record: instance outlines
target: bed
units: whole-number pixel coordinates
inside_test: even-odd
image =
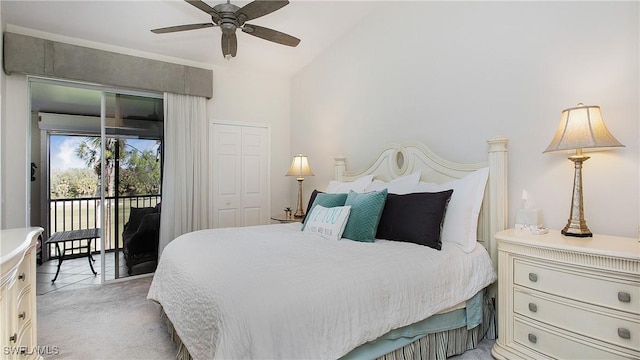
[[[421,143],[413,142],[386,145],[368,166],[358,171],[348,171],[345,157],[335,158],[335,180],[310,203],[305,222],[197,231],[179,236],[165,248],[147,297],[158,303],[166,316],[172,337],[179,345],[178,359],[250,358],[345,359],[446,358],[474,347],[491,328],[493,287],[496,277],[497,254],[492,235],[507,225],[507,139],[488,140],[487,162],[460,165],[437,156]],[[414,194],[438,194],[449,192],[440,220],[436,245],[393,239],[393,234],[405,234],[408,226],[392,226],[414,216],[403,207],[406,215],[400,219],[385,215],[391,199],[415,202]],[[375,239],[354,241],[354,225],[360,231],[366,221],[355,221],[365,208],[370,212],[371,202],[358,203],[358,199],[380,197],[384,193],[386,202],[376,227],[391,229],[383,239],[374,231]],[[324,208],[319,199],[335,198],[349,189],[346,205]],[[481,184],[478,206],[466,205],[472,184]],[[318,218],[332,219],[320,236],[315,232]],[[336,209],[349,211],[342,224]],[[471,242],[461,235],[472,230]]]

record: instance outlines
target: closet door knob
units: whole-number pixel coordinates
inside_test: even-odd
[[[626,339],[630,339],[631,337],[630,330],[625,328],[618,328],[618,334],[620,338]]]
[[[19,314],[18,315],[18,319],[25,319],[26,317],[26,312],[24,311]]]
[[[25,281],[26,280],[26,276],[25,273],[21,273],[20,275],[19,273],[18,279],[22,281]]]
[[[533,273],[529,273],[528,277],[530,281],[535,282],[537,282],[538,279],[537,274]]]
[[[17,341],[17,333],[15,333],[11,336],[10,336],[9,340],[14,343]]]
[[[630,293],[626,292],[618,292],[618,300],[621,302],[629,303],[631,301],[631,297]]]

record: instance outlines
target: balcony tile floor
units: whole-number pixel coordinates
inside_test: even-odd
[[[101,260],[99,254],[93,256],[95,260],[93,266],[98,274],[96,276],[92,273],[86,257],[64,260],[61,266],[59,275],[54,283],[51,282],[57,270],[58,260],[54,259],[37,266],[36,270],[37,274],[36,292],[39,296],[53,291],[77,289],[100,285]],[[106,281],[115,279],[115,258],[113,253],[107,253],[105,261],[105,277]],[[134,266],[133,276],[154,271],[151,263]],[[119,278],[129,277],[125,263],[124,256],[120,252],[119,265]]]

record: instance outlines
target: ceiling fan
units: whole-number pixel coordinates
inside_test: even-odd
[[[243,32],[266,40],[285,45],[294,47],[299,44],[300,39],[284,33],[271,29],[246,23],[246,22],[271,13],[290,3],[286,0],[281,1],[271,0],[256,0],[247,4],[241,8],[233,4],[228,0],[224,3],[219,4],[212,7],[200,0],[184,0],[187,2],[211,16],[212,23],[203,23],[174,26],[150,30],[154,33],[159,34],[198,29],[219,26],[222,32],[221,42],[223,55],[228,59],[236,56],[237,50],[237,44],[236,29],[240,28]]]

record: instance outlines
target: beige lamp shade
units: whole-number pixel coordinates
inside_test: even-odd
[[[300,154],[293,157],[293,160],[289,169],[285,176],[295,176],[300,178],[306,176],[314,176],[314,174],[310,168],[307,156]]]
[[[561,230],[561,234],[568,236],[583,237],[591,237],[592,233],[587,226],[584,215],[582,180],[582,170],[584,161],[588,160],[590,157],[583,154],[583,151],[598,150],[604,150],[624,146],[609,132],[604,123],[599,106],[586,106],[581,103],[575,107],[569,108],[562,111],[560,122],[553,139],[544,152],[553,152],[575,150],[575,154],[568,157],[574,164],[575,171],[570,216],[565,227]]]
[[[624,147],[608,130],[604,123],[599,106],[586,106],[581,103],[574,107],[562,110],[561,119],[553,139],[547,148],[544,152],[551,152],[582,149],[586,151],[593,150],[606,150],[607,148]]]

